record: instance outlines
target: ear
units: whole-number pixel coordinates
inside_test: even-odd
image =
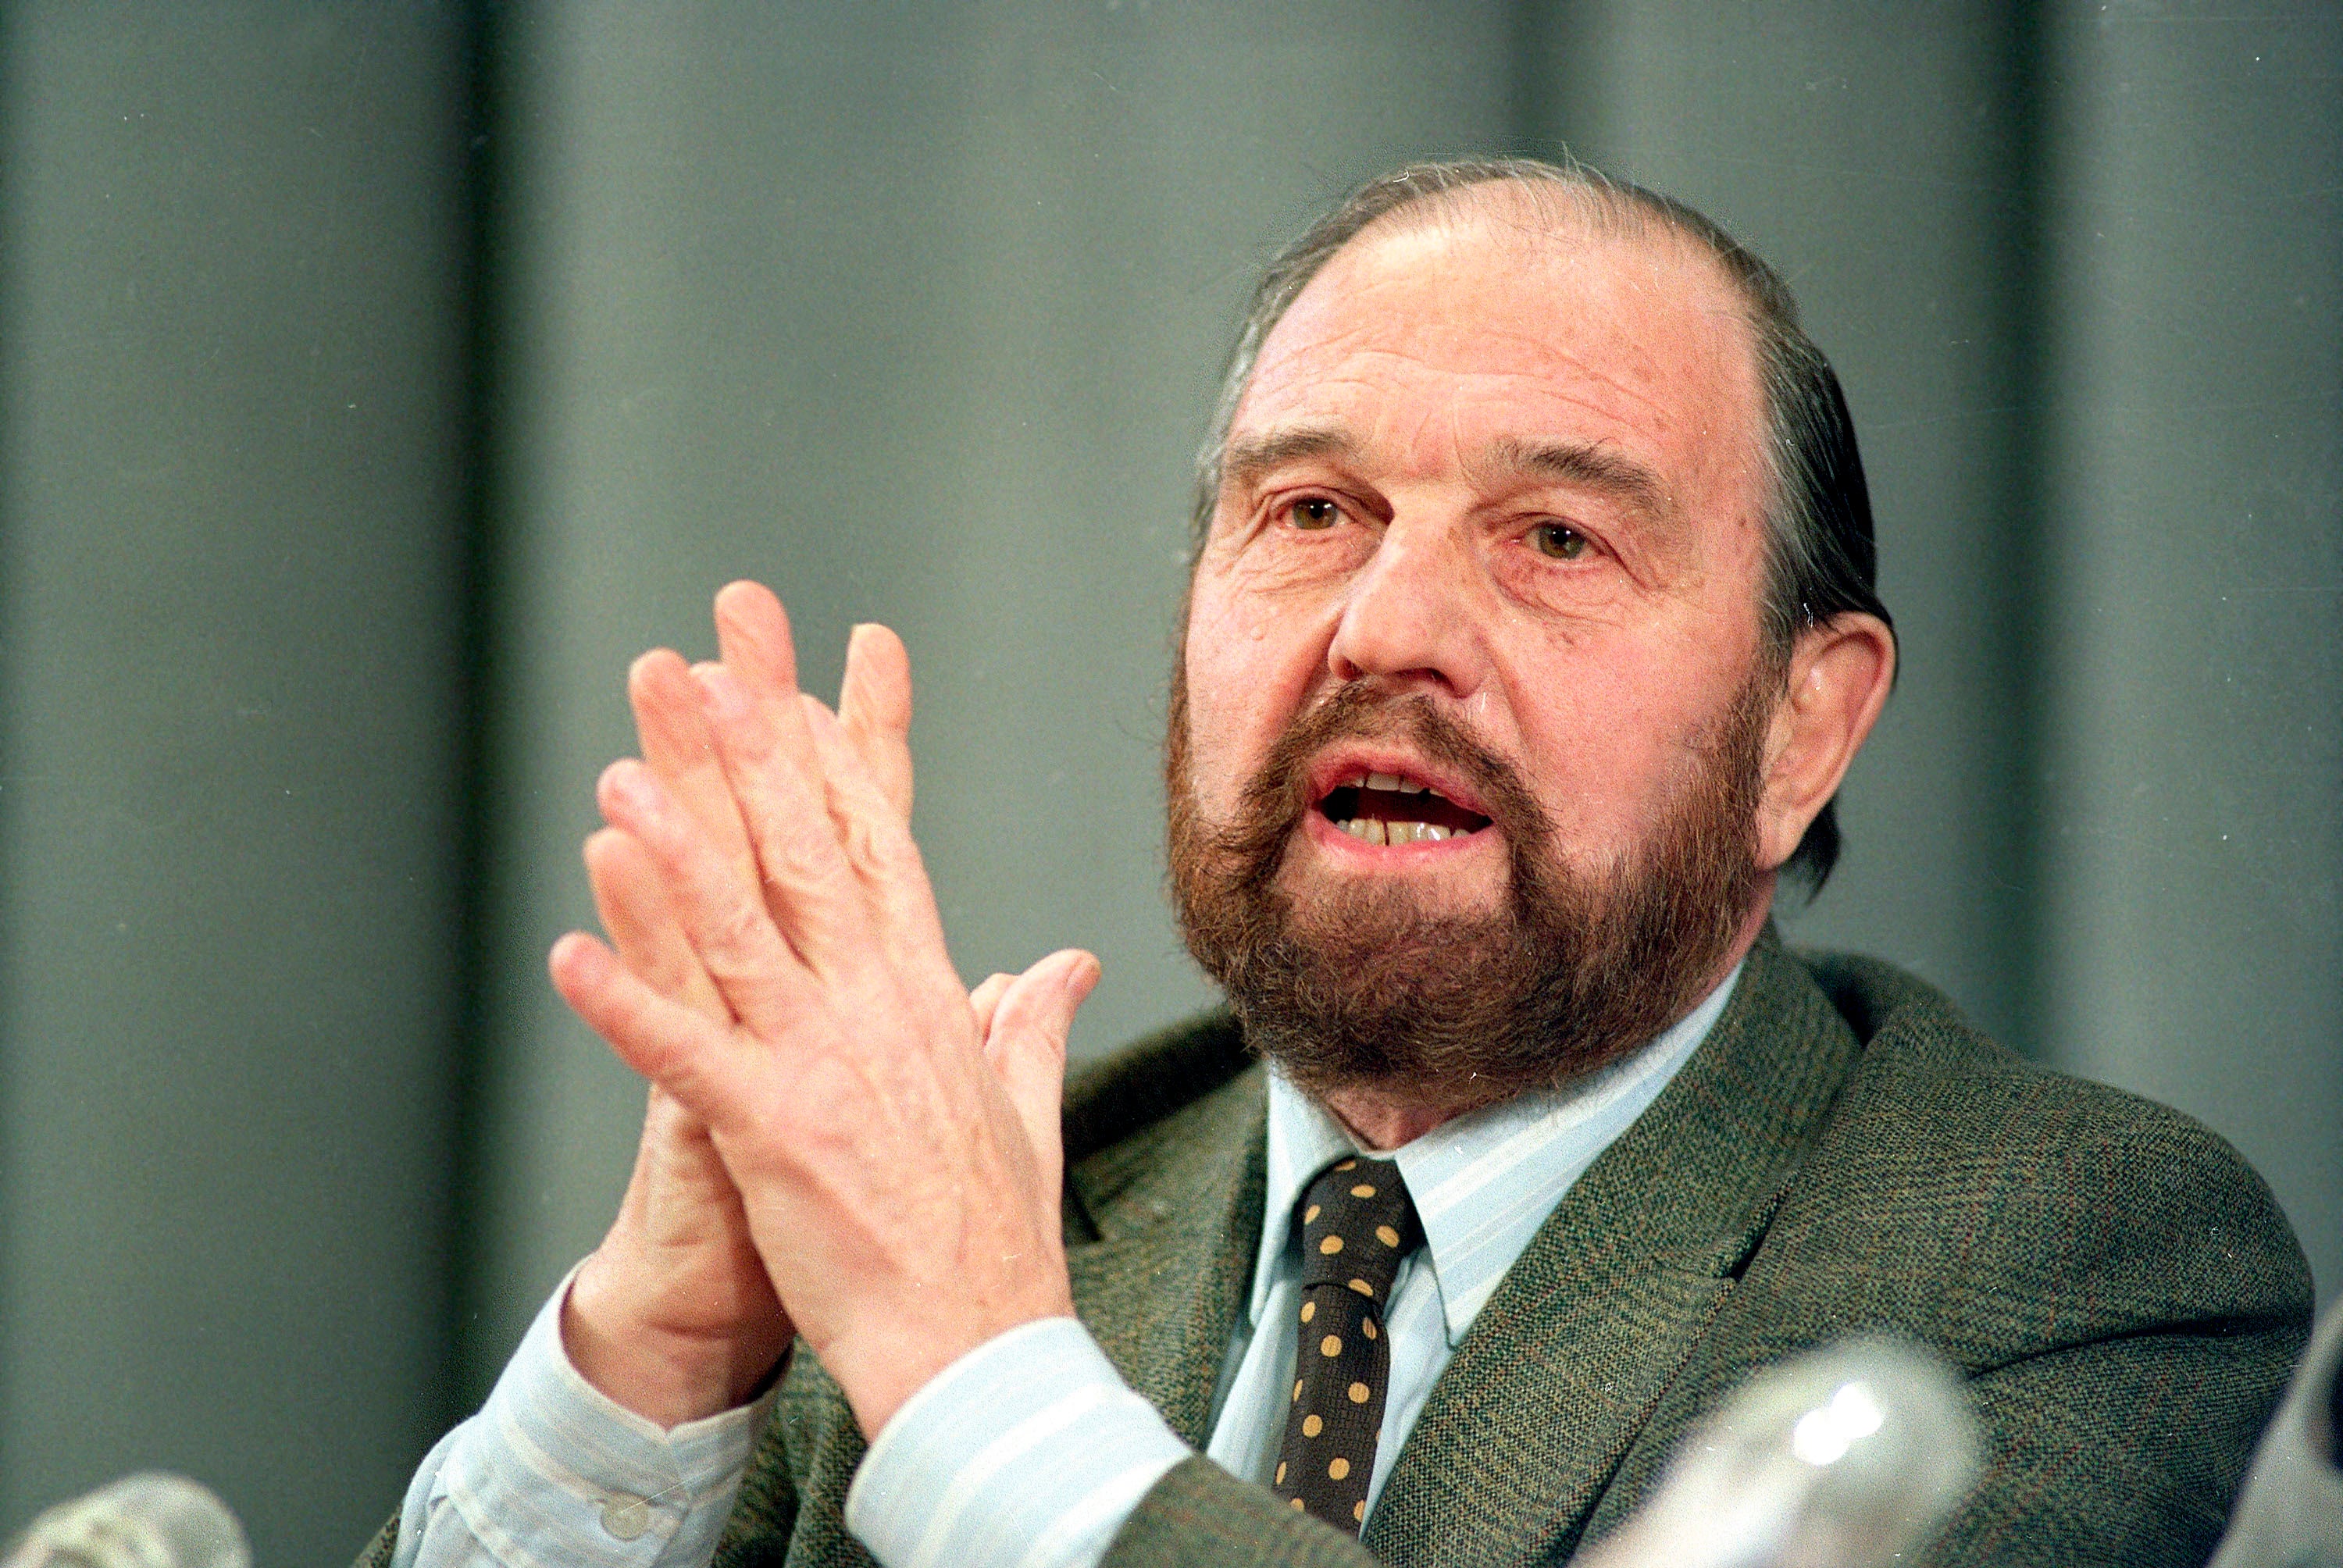
[[[1809,825],[1835,795],[1846,770],[1882,711],[1893,684],[1896,658],[1894,635],[1880,618],[1865,613],[1847,613],[1802,632],[1794,647],[1786,688],[1773,715],[1766,744],[1764,792],[1757,815],[1759,864],[1765,869],[1776,869],[1794,855]]]

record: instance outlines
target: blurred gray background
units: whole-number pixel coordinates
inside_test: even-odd
[[[907,637],[919,680],[920,825],[961,966],[971,979],[1079,940],[1107,964],[1076,1043],[1093,1051],[1204,1000],[1161,900],[1156,759],[1191,467],[1220,358],[1257,265],[1350,184],[1413,156],[1570,149],[1700,205],[1782,266],[1841,370],[1861,429],[1907,673],[1845,796],[1848,857],[1793,940],[1860,946],[1919,970],[2022,1051],[2180,1104],[2238,1143],[2279,1191],[2332,1300],[2343,1265],[2343,23],[2335,5],[1787,0],[752,5],[15,4],[0,5],[0,1529],[129,1467],[163,1463],[211,1481],[248,1517],[266,1563],[341,1562],[392,1507],[422,1450],[478,1398],[548,1286],[600,1234],[627,1171],[641,1088],[556,1005],[541,972],[551,938],[591,917],[576,857],[599,765],[630,748],[620,678],[644,646],[709,652],[708,597],[736,574],[771,582],[793,607],[812,681],[834,682],[848,626],[881,618]]]

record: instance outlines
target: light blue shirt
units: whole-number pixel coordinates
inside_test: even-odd
[[[970,1352],[916,1392],[877,1436],[848,1493],[846,1523],[886,1568],[1091,1568],[1148,1489],[1192,1452],[1120,1376],[1080,1322],[1061,1317],[1025,1324]],[[594,1391],[566,1362],[557,1329],[566,1282],[530,1332],[484,1410],[437,1446],[410,1486],[395,1568],[487,1563],[621,1568],[707,1564],[765,1414],[766,1402],[664,1433]],[[1368,1495],[1372,1508],[1435,1382],[1480,1311],[1545,1219],[1585,1169],[1650,1105],[1707,1035],[1738,980],[1739,969],[1647,1049],[1555,1091],[1525,1094],[1443,1124],[1393,1153],[1417,1206],[1426,1241],[1402,1264],[1386,1314],[1391,1378]],[[1292,1211],[1309,1182],[1328,1162],[1363,1151],[1332,1115],[1272,1071],[1268,1087],[1266,1211],[1251,1295],[1225,1359],[1207,1455],[1236,1475],[1267,1483],[1282,1441],[1298,1332],[1300,1260]]]

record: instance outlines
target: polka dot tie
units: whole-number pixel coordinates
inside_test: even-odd
[[[1296,1372],[1285,1432],[1272,1485],[1279,1497],[1352,1535],[1360,1533],[1389,1382],[1389,1352],[1383,1332],[1389,1297],[1401,1261],[1423,1239],[1415,1211],[1395,1163],[1353,1158],[1336,1163],[1314,1180],[1303,1196],[1301,1221],[1302,1269]]]

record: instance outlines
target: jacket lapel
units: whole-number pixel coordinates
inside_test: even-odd
[[[1761,1241],[1784,1187],[1814,1141],[1858,1050],[1854,1036],[1800,965],[1783,952],[1770,927],[1751,953],[1735,997],[1698,1051],[1648,1111],[1598,1159],[1566,1195],[1482,1312],[1431,1394],[1368,1523],[1365,1543],[1393,1563],[1512,1564],[1553,1561],[1574,1549],[1587,1519],[1644,1423]]]
[[[1202,1450],[1213,1396],[1234,1322],[1250,1282],[1260,1239],[1265,1187],[1265,1095],[1261,1070],[1255,1067],[1133,1139],[1074,1166],[1069,1173],[1070,1191],[1096,1229],[1097,1240],[1070,1244],[1068,1259],[1077,1313],[1131,1386],[1154,1403],[1181,1438]]]

